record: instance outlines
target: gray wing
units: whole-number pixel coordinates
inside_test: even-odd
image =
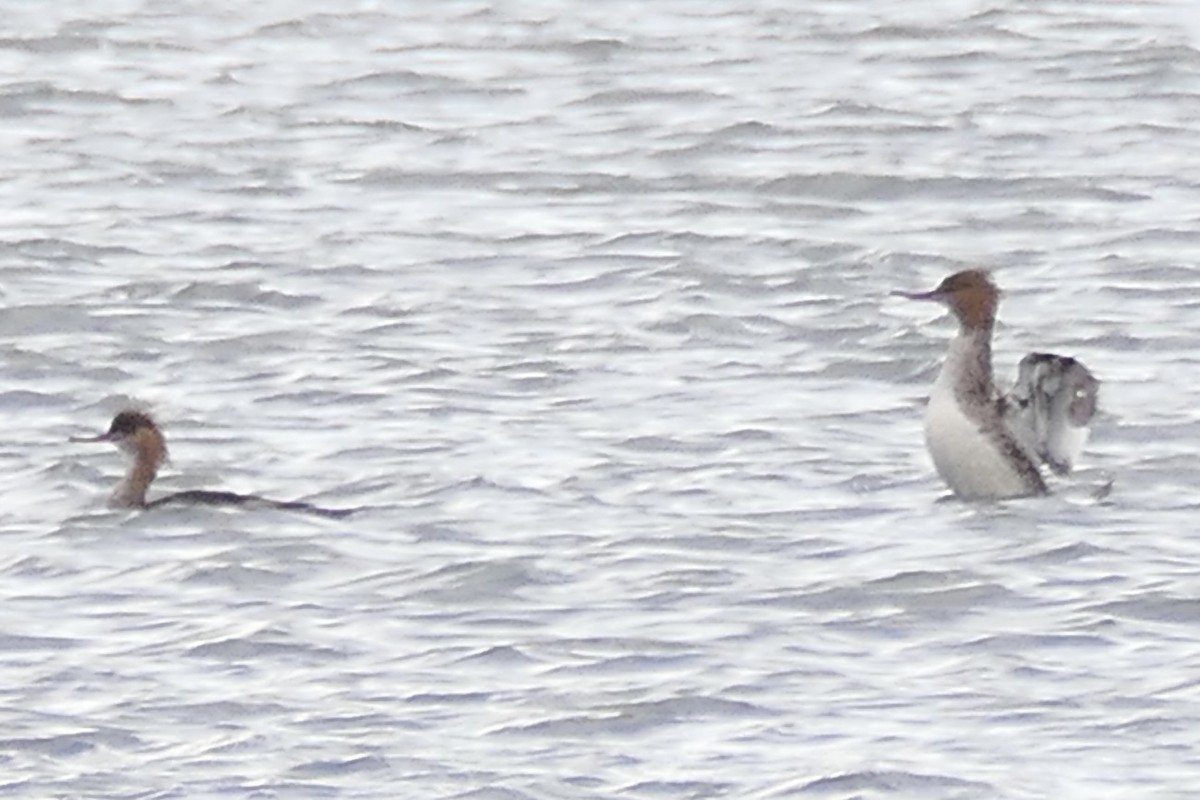
[[[1005,421],[1020,445],[1036,463],[1046,463],[1056,474],[1065,475],[1071,471],[1087,440],[1097,407],[1099,382],[1084,365],[1073,358],[1043,353],[1030,353],[1020,362],[1017,380],[1004,400]]]

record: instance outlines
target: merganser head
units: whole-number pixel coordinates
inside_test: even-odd
[[[72,442],[110,442],[134,457],[129,473],[114,494],[110,504],[117,506],[144,506],[146,490],[167,458],[168,454],[164,437],[151,416],[145,412],[133,410],[123,410],[114,417],[107,432],[91,437],[71,437]]]
[[[165,460],[167,453],[164,438],[151,416],[143,411],[125,410],[118,413],[113,419],[107,432],[93,437],[71,437],[72,442],[111,442],[119,447],[122,451],[132,454],[150,456],[156,465]]]
[[[916,300],[932,300],[941,302],[948,306],[957,318],[963,330],[987,329],[993,325],[1000,296],[1000,292],[985,270],[973,269],[958,272],[947,277],[933,290],[920,293],[897,292],[902,296]]]

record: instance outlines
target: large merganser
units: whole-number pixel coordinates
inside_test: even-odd
[[[1044,465],[1060,476],[1069,473],[1088,438],[1090,422],[1096,410],[1099,383],[1084,366],[1073,358],[1034,352],[1022,359],[1016,384],[1007,396],[1001,396],[994,383],[991,359],[991,342],[1000,292],[984,270],[966,270],[947,277],[932,292],[900,294],[911,299],[938,301],[948,306],[960,324],[932,390],[924,418],[925,442],[940,476],[957,496],[966,499],[998,499],[1045,494],[1048,490],[1040,468]]]
[[[300,512],[335,518],[347,517],[358,509],[334,509],[317,506],[301,501],[278,501],[256,496],[223,491],[201,490],[186,490],[147,502],[146,494],[159,469],[167,461],[167,449],[164,436],[152,417],[143,411],[123,410],[114,417],[107,432],[95,436],[70,438],[74,442],[111,442],[132,457],[130,468],[109,499],[109,507],[150,509],[170,504],[196,504],[267,508]]]

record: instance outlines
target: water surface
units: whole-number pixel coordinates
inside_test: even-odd
[[[1185,4],[1113,3],[632,3],[614,3],[259,4],[8,3],[1,49],[0,411],[5,554],[0,561],[0,784],[11,797],[805,798],[1192,798],[1200,787],[1195,509],[1200,273],[1193,267],[1200,162],[1200,36]],[[937,309],[888,297],[969,266],[989,267],[1005,291],[995,359],[1006,375],[1034,347],[1078,356],[1101,378],[1103,412],[1084,462],[1117,478],[1106,502],[1072,488],[1043,500],[976,506],[947,500],[921,444],[920,410],[952,326]],[[152,405],[170,437],[173,459],[155,491],[207,487],[368,509],[349,520],[205,509],[111,512],[103,504],[123,465],[115,451],[65,442],[101,428],[130,399]]]

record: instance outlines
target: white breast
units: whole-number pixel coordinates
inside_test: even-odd
[[[935,394],[931,399],[924,418],[926,443],[938,473],[955,494],[966,499],[996,499],[1026,495],[1031,492],[1031,488],[1012,464],[980,430],[977,424],[964,415],[952,399],[940,401]]]
[[[964,413],[953,393],[953,375],[960,353],[955,352],[956,340],[934,386],[924,418],[926,444],[938,473],[955,494],[965,499],[999,499],[1028,495],[1037,490],[1005,454],[981,429],[979,424]]]

